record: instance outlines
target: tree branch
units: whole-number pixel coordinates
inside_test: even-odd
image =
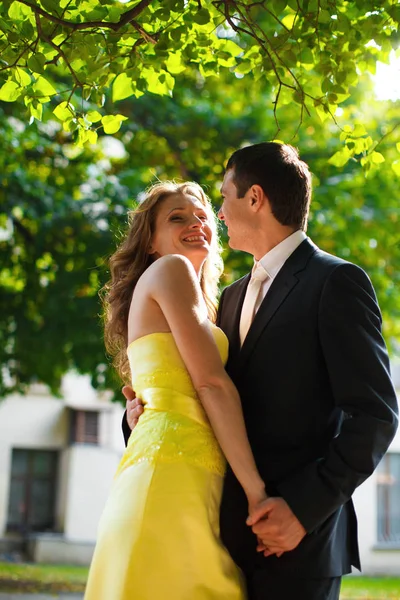
[[[133,22],[136,17],[150,4],[152,0],[143,0],[133,8],[121,15],[120,20],[116,23],[104,21],[91,21],[79,23],[74,23],[59,17],[53,15],[45,11],[39,6],[27,0],[18,0],[23,4],[29,7],[36,15],[40,15],[47,20],[58,24],[64,27],[73,29],[74,31],[86,29],[103,28],[108,28],[117,31],[126,25],[130,23],[136,26]]]
[[[69,61],[61,47],[56,45],[49,37],[45,35],[42,29],[39,15],[35,14],[36,25],[39,37],[50,45],[58,52],[58,56],[62,57],[75,82],[76,86],[82,87],[83,84],[80,82],[74,70],[70,64]]]

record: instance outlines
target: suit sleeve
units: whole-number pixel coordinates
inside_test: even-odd
[[[220,297],[217,314],[216,320],[216,324],[219,328],[221,325],[221,321],[222,309],[226,287],[222,292]]]
[[[351,264],[341,264],[331,273],[322,292],[319,310],[319,324],[320,342],[336,406],[342,410],[345,415],[339,434],[331,441],[324,456],[285,480],[278,486],[279,492],[308,532],[313,531],[350,498],[356,487],[370,476],[386,451],[395,434],[398,423],[398,410],[396,396],[391,379],[388,354],[381,332],[381,316],[374,291],[369,279],[362,269]]]
[[[121,425],[122,427],[122,432],[124,437],[125,445],[126,446],[131,433],[131,430],[128,424],[126,416],[126,411],[125,411],[123,416]]]

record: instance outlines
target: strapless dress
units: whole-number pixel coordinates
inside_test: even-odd
[[[226,462],[203,409],[171,333],[153,333],[133,341],[127,349],[132,375],[132,386],[144,404],[144,411],[130,437],[116,474],[114,482],[99,525],[97,541],[85,593],[85,600],[244,600],[245,595],[242,575],[219,538],[219,512]],[[227,361],[228,341],[223,331],[213,325],[213,332],[222,360]]]

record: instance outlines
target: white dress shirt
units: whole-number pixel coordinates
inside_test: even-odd
[[[262,257],[259,261],[268,274],[268,278],[263,282],[255,307],[254,315],[256,314],[274,279],[288,258],[307,237],[304,231],[298,230],[286,238]],[[257,260],[252,268],[255,269],[257,265]]]

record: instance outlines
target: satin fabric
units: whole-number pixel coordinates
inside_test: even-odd
[[[127,349],[131,368],[133,388],[144,403],[144,412],[131,435],[117,471],[115,479],[99,525],[97,542],[90,571],[84,600],[244,600],[245,596],[241,573],[222,544],[219,535],[219,512],[223,479],[226,463],[175,343],[171,333],[152,333],[136,340]],[[227,360],[228,340],[220,329],[213,326],[213,333],[223,361]]]

